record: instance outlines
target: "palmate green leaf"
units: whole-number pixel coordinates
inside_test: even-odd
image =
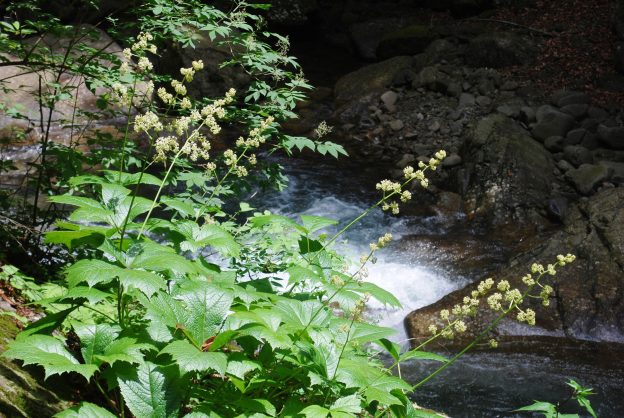
[[[104,204],[107,208],[112,209],[119,205],[131,192],[130,190],[120,185],[116,184],[106,183],[101,184],[101,197]]]
[[[103,408],[91,403],[87,402],[81,402],[81,403],[71,408],[56,414],[52,417],[57,418],[116,418],[116,415]]]
[[[106,324],[77,324],[73,327],[80,340],[81,352],[85,363],[100,366],[101,362],[94,357],[99,354],[104,353],[107,347],[116,340],[120,332],[120,328],[117,326],[113,326]]]
[[[339,319],[336,323],[339,328],[343,324],[350,331],[347,333],[338,333],[337,340],[340,344],[344,344],[347,337],[349,342],[366,343],[374,341],[394,335],[397,332],[392,328],[385,327],[363,322],[354,322],[351,326],[351,321],[343,319]]]
[[[306,229],[299,225],[294,221],[286,216],[278,215],[261,215],[250,218],[250,222],[254,228],[259,228],[267,225],[274,224],[279,224],[290,227],[302,233],[306,233]]]
[[[177,417],[183,395],[186,385],[181,381],[176,367],[163,367],[150,362],[144,362],[135,367],[122,370],[117,379],[121,393],[128,408],[136,418],[162,418]]]
[[[111,295],[108,293],[95,288],[88,287],[84,286],[77,286],[68,290],[68,292],[59,298],[59,303],[66,303],[70,301],[73,301],[85,299],[90,303],[88,304],[94,305],[104,300]]]
[[[119,361],[126,362],[132,364],[137,364],[142,362],[144,357],[142,353],[144,351],[151,351],[155,350],[155,347],[146,343],[139,343],[137,339],[128,337],[122,337],[114,341],[105,349],[103,353],[94,355],[94,358],[101,363],[105,363],[112,365]]]
[[[86,245],[93,247],[99,246],[103,241],[105,236],[102,232],[86,229],[82,230],[68,231],[58,231],[60,230],[49,231],[45,233],[45,242],[49,244],[58,244],[65,245],[69,250]]]
[[[14,341],[10,342],[7,350],[3,355],[8,358],[22,360],[25,365],[35,364],[44,367],[45,379],[53,375],[74,372],[82,375],[85,379],[89,380],[94,373],[98,370],[97,366],[89,364],[80,364],[78,360],[71,355],[62,342],[55,338],[47,335],[34,334],[34,335],[20,336]]]
[[[296,284],[302,282],[317,283],[321,281],[321,276],[314,271],[308,268],[303,267],[298,265],[296,265],[289,267],[286,271],[289,275],[289,285]]]
[[[399,360],[402,362],[414,359],[421,360],[431,360],[440,362],[445,363],[449,361],[446,357],[439,355],[434,353],[416,350],[412,350],[406,352],[401,355]]]
[[[258,414],[263,414],[266,416],[272,417],[276,416],[277,411],[275,407],[269,400],[265,399],[255,399],[243,398],[235,402],[236,405],[245,410],[244,417],[252,417],[256,414],[250,414],[250,412]]]
[[[334,220],[318,216],[300,215],[302,221],[303,227],[307,230],[308,234],[324,228],[335,225],[339,222]]]
[[[83,208],[102,209],[101,204],[95,200],[91,198],[69,195],[61,195],[59,196],[53,196],[49,197],[49,201],[56,203],[69,205],[76,206]]]
[[[200,345],[209,338],[215,336],[228,313],[234,297],[229,293],[218,287],[205,282],[186,282],[183,290],[176,297],[183,302],[186,308],[183,324],[185,328],[189,332],[196,343]]]
[[[146,184],[158,186],[161,184],[161,180],[155,176],[151,174],[147,173],[130,173],[122,172],[120,177],[119,171],[103,170],[105,177],[108,181],[118,183],[124,186],[139,184],[139,179],[141,184]]]
[[[79,307],[79,304],[58,312],[51,313],[27,326],[20,334],[22,336],[37,334],[51,334],[55,330],[59,328],[71,313]]]
[[[178,340],[168,344],[159,354],[169,354],[184,373],[195,371],[200,372],[204,372],[209,370],[213,370],[222,375],[225,374],[227,366],[227,357],[224,353],[208,352],[203,352],[185,340]]]
[[[128,259],[127,266],[131,268],[142,268],[146,270],[157,271],[172,271],[181,274],[187,274],[194,273],[198,270],[191,261],[179,255],[171,248],[155,243],[149,241],[145,241],[137,244],[137,255]]]
[[[326,309],[324,305],[317,301],[302,301],[284,298],[279,300],[275,305],[273,310],[281,315],[283,322],[298,327],[305,327],[309,325],[322,327],[327,325],[330,317],[330,313]]]
[[[186,217],[194,217],[198,214],[196,209],[191,202],[183,199],[165,196],[160,199],[160,202],[166,206],[175,210],[180,214]]]
[[[540,412],[544,413],[546,417],[554,417],[557,413],[556,406],[548,402],[537,401],[532,404],[527,406],[516,409],[514,412],[521,411],[529,411]]]
[[[375,342],[382,347],[391,355],[393,359],[398,361],[400,357],[401,346],[400,345],[385,338],[380,339]]]
[[[106,284],[117,278],[124,287],[137,289],[149,296],[153,295],[157,291],[165,288],[166,284],[165,280],[156,274],[147,271],[123,268],[106,262],[101,260],[91,260],[85,259],[77,262],[66,270],[68,285],[72,288],[85,281],[91,287],[100,284]]]
[[[227,364],[226,375],[234,376],[242,380],[245,379],[246,374],[256,370],[262,370],[262,365],[257,361],[248,359],[244,353],[230,353],[227,358]]]
[[[150,336],[154,341],[161,342],[169,342],[173,337],[173,333],[179,323],[181,325],[185,322],[187,314],[184,304],[180,301],[175,299],[167,293],[159,292],[157,295],[150,298],[140,298],[141,302],[146,309],[147,331]]]
[[[368,294],[379,302],[391,307],[397,308],[401,308],[402,306],[400,302],[393,294],[378,286],[372,283],[364,281],[365,282],[356,282],[351,280],[345,287],[345,289],[354,291],[363,294],[367,293]]]
[[[306,418],[327,418],[328,414],[329,414],[330,410],[319,405],[310,405],[302,410],[300,413],[304,415],[305,415]]]
[[[350,396],[344,397],[338,399],[331,405],[330,409],[330,413],[332,417],[339,418],[347,418],[359,413],[362,411],[361,400],[356,394]]]
[[[212,224],[207,224],[200,226],[194,222],[188,221],[175,223],[175,228],[187,238],[180,246],[183,251],[187,251],[196,252],[206,247],[210,246],[214,248],[226,257],[237,257],[240,252],[240,247],[231,234],[219,226]]]
[[[343,358],[340,362],[336,375],[336,380],[345,384],[347,388],[357,388],[362,390],[367,402],[379,401],[380,403],[388,405],[401,405],[401,401],[389,392],[396,389],[401,390],[411,390],[411,386],[401,379],[397,377],[387,374],[387,372],[371,364],[365,356],[361,358]]]

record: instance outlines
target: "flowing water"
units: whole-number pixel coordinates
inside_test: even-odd
[[[432,216],[407,216],[393,217],[375,210],[347,233],[341,250],[356,258],[367,252],[368,244],[387,232],[391,232],[395,238],[391,244],[378,253],[378,262],[370,267],[368,280],[392,292],[404,304],[402,309],[386,310],[374,303],[370,307],[382,325],[394,327],[397,331],[396,341],[405,341],[403,318],[412,310],[431,304],[450,292],[483,275],[487,268],[494,268],[505,261],[505,249],[487,240],[468,228],[461,218],[447,218]],[[594,397],[594,404],[601,417],[624,417],[624,399],[620,396],[624,385],[623,367],[609,363],[609,358],[598,357],[597,361],[588,361],[582,352],[566,353],[514,354],[498,352],[468,354],[413,396],[415,401],[457,417],[510,417],[512,409],[529,404],[535,399],[555,401],[566,399],[569,394],[565,381],[572,378],[587,386],[592,386],[599,394]],[[381,173],[388,172],[375,164],[294,159],[281,161],[290,182],[286,192],[264,194],[255,198],[254,207],[294,217],[298,214],[323,216],[337,220],[341,227],[360,214],[378,198],[374,185]],[[403,365],[403,377],[414,384],[437,365],[420,362]],[[417,198],[409,204],[418,205]]]

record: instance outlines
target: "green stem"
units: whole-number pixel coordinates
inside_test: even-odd
[[[137,80],[135,76],[133,83],[133,87],[132,89],[128,106],[128,110],[126,116],[127,120],[124,133],[124,138],[122,146],[122,152],[120,162],[119,176],[119,181],[121,181],[121,176],[123,172],[125,157],[126,149],[129,133],[129,128],[131,124],[130,120],[135,91],[137,83]]]

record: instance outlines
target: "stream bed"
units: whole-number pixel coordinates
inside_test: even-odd
[[[624,417],[624,370],[621,347],[592,356],[582,349],[558,350],[542,349],[533,354],[496,351],[478,352],[468,354],[414,394],[413,399],[424,406],[442,411],[453,417],[494,417],[531,416],[512,413],[513,409],[530,404],[536,399],[555,402],[566,399],[571,393],[565,381],[574,379],[585,386],[593,387],[597,394],[590,399],[600,417]],[[395,218],[378,210],[371,213],[346,234],[341,250],[357,259],[380,236],[387,232],[393,233],[394,241],[378,253],[378,262],[370,267],[368,280],[392,292],[403,304],[403,309],[387,310],[372,303],[369,308],[381,324],[397,329],[395,340],[407,345],[403,319],[410,311],[426,306],[470,282],[479,279],[505,262],[509,250],[476,231],[458,215],[449,217],[401,215]],[[386,170],[377,165],[343,159],[339,161],[295,158],[279,161],[289,179],[289,187],[282,193],[264,193],[255,197],[254,207],[293,217],[299,214],[323,216],[339,221],[340,228],[368,208],[378,197],[375,184]],[[409,383],[416,383],[437,366],[426,361],[402,365],[402,375]],[[418,195],[408,204],[418,206]]]

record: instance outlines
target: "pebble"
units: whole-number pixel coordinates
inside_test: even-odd
[[[396,120],[392,120],[389,125],[391,129],[395,131],[399,131],[403,129],[404,127],[404,123],[403,121],[399,119],[394,119]]]
[[[476,102],[479,106],[484,107],[491,105],[492,101],[488,96],[485,96],[481,95],[483,96],[479,96],[476,98]]]

